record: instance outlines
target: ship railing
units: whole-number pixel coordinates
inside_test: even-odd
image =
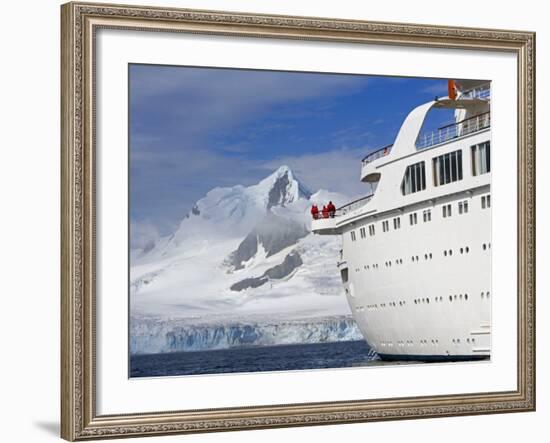
[[[374,194],[370,194],[359,199],[353,201],[341,207],[337,208],[335,216],[341,216],[345,215],[350,212],[354,211],[362,207],[368,203],[372,198]]]
[[[373,198],[373,194],[369,195],[353,201],[336,209],[336,211],[325,213],[325,214],[320,210],[312,219],[318,220],[325,219],[329,219],[345,215],[350,212],[354,211],[360,208],[366,204]]]
[[[362,161],[363,165],[367,164],[377,159],[385,156],[389,154],[390,153],[393,146],[393,144],[392,144],[385,146],[371,153],[370,153],[362,159]]]
[[[417,149],[422,149],[443,143],[456,138],[466,136],[487,128],[490,127],[490,113],[486,112],[455,123],[450,124],[429,132],[419,135],[416,142]]]
[[[460,95],[460,98],[473,99],[481,99],[486,100],[490,99],[490,84],[488,83],[464,92]]]

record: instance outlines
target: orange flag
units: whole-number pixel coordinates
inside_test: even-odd
[[[451,100],[456,100],[456,91],[457,93],[455,82],[454,80],[448,80],[448,95]]]

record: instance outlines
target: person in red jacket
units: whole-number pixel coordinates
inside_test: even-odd
[[[332,201],[329,201],[329,203],[327,207],[329,214],[329,215],[331,218],[335,216],[336,208]]]
[[[325,206],[323,206],[322,213],[323,218],[328,218],[329,214],[328,208]]]
[[[313,219],[318,219],[318,216],[319,210],[317,206],[318,205],[313,204],[311,210],[311,212]]]

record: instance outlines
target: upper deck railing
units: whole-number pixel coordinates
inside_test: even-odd
[[[390,153],[393,146],[393,144],[392,144],[385,146],[371,153],[370,153],[362,159],[362,163],[365,164],[369,163]]]
[[[460,98],[475,99],[481,99],[485,100],[490,99],[490,84],[488,83],[472,89],[464,92],[460,96]]]
[[[490,127],[490,112],[480,114],[458,122],[447,125],[421,135],[417,138],[416,145],[417,149],[422,149],[443,143],[452,139],[468,135]]]
[[[348,213],[362,207],[369,202],[372,198],[374,194],[369,194],[371,195],[368,195],[353,201],[345,205],[338,208],[337,208],[336,212],[336,216],[346,215]]]

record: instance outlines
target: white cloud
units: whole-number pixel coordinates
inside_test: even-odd
[[[147,249],[151,248],[160,237],[160,233],[156,226],[150,223],[146,222],[140,222],[132,221],[130,225],[130,245],[131,249],[147,250]]]

